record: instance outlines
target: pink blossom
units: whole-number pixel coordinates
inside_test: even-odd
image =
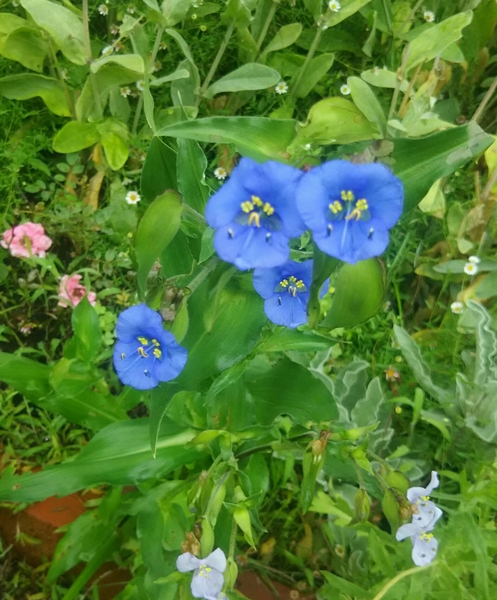
[[[59,299],[58,306],[71,307],[77,306],[82,299],[87,296],[88,300],[93,307],[96,303],[96,293],[92,291],[87,291],[86,287],[79,282],[83,277],[79,274],[75,274],[71,276],[65,274],[61,279],[59,289]]]
[[[35,256],[43,258],[46,256],[46,252],[52,244],[52,240],[46,235],[43,225],[34,223],[29,222],[16,226],[4,232],[0,244],[4,248],[8,249],[12,256],[29,258]]]

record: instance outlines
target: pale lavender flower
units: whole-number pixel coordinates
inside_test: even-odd
[[[226,557],[223,551],[219,547],[205,558],[200,559],[188,552],[181,554],[176,561],[176,566],[179,572],[184,573],[190,571],[194,571],[193,577],[191,583],[191,592],[194,598],[200,598],[206,600],[219,600],[225,595],[221,594],[224,583],[224,575],[227,565]]]

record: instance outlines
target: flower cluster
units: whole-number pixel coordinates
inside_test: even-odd
[[[354,164],[341,160],[330,161],[305,173],[293,167],[272,161],[260,164],[243,157],[223,187],[211,197],[206,208],[206,218],[209,225],[215,229],[214,246],[219,256],[242,270],[254,269],[254,288],[265,299],[265,311],[270,321],[293,328],[306,322],[306,307],[312,272],[312,260],[300,264],[289,260],[291,238],[299,236],[309,227],[318,247],[325,253],[351,264],[381,254],[389,242],[389,229],[399,220],[403,206],[403,185],[383,164]]]
[[[82,276],[79,274],[75,274],[71,276],[65,274],[61,279],[59,287],[59,294],[58,292],[59,299],[58,306],[67,307],[74,307],[78,305],[85,296],[86,296],[89,302],[93,307],[96,303],[96,293],[92,291],[88,291],[86,287],[80,283]]]
[[[189,552],[185,552],[178,557],[176,564],[178,571],[182,573],[194,571],[191,583],[191,593],[194,598],[201,598],[205,600],[220,600],[227,597],[221,591],[224,584],[224,575],[227,565],[226,557],[223,551],[219,547],[203,559],[199,559]]]
[[[52,241],[49,237],[45,235],[45,231],[42,225],[30,222],[16,226],[4,232],[0,244],[4,248],[9,250],[12,256],[22,258],[38,257],[43,258],[46,256],[46,251],[52,246]]]
[[[430,495],[434,488],[439,486],[438,474],[432,470],[430,483],[426,488],[418,487],[409,488],[407,492],[407,498],[411,504],[413,514],[411,523],[403,525],[396,531],[396,538],[399,542],[409,536],[413,545],[412,556],[413,562],[418,566],[424,566],[430,564],[435,557],[438,549],[438,542],[431,532],[442,515],[442,511],[430,500]]]

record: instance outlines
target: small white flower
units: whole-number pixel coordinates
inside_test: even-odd
[[[431,11],[425,10],[423,14],[423,17],[425,21],[430,23],[435,21],[435,14]]]
[[[228,174],[226,170],[222,167],[219,167],[214,170],[214,176],[219,180],[225,180]]]
[[[458,315],[462,313],[464,307],[463,303],[459,302],[460,301],[456,301],[452,303],[450,307],[453,313]]]
[[[118,35],[119,35],[120,31],[119,26],[115,25],[117,24],[112,24],[110,27],[110,33],[115,36]]]
[[[192,5],[190,5],[194,8],[198,8],[203,4],[203,0],[193,0]]]
[[[341,91],[342,95],[348,95],[352,92],[347,84],[343,84],[340,88],[340,93]]]
[[[468,257],[468,261],[474,265],[479,265],[481,261],[481,259],[477,256],[473,255]]]
[[[144,81],[142,80],[140,80],[136,82],[136,86],[139,91],[142,92],[144,89]]]
[[[333,12],[339,12],[341,8],[340,2],[337,0],[331,0],[328,4],[329,10]]]
[[[120,95],[125,98],[131,95],[131,89],[127,86],[125,86],[120,88]]]
[[[129,191],[127,194],[125,199],[128,204],[132,205],[136,205],[141,199],[141,198],[138,192],[134,191]]]
[[[19,7],[20,5],[19,1],[17,0],[12,0],[12,6],[15,7]]]
[[[136,9],[134,5],[131,5],[127,7],[127,12],[132,15],[133,14],[134,14]]]
[[[477,274],[478,272],[478,265],[471,262],[467,262],[464,267],[464,272],[468,275],[473,276]]]
[[[108,7],[104,4],[102,4],[98,6],[98,11],[101,15],[106,16],[108,15],[109,11]]]
[[[396,339],[392,339],[391,344],[392,348],[396,349],[400,349],[400,346],[397,340]]]
[[[104,56],[108,56],[112,54],[114,49],[113,46],[110,45],[103,48],[101,53],[103,57]]]
[[[125,186],[130,184],[131,182],[132,184],[132,179],[128,178],[129,177],[124,177],[122,181],[123,185],[125,185]]]
[[[312,149],[312,144],[308,143],[304,145],[304,150],[309,151]]]
[[[275,92],[280,95],[285,94],[288,92],[288,85],[286,82],[282,81],[280,81],[275,87]]]
[[[67,80],[69,75],[68,74],[68,70],[64,67],[60,69],[59,74],[60,72],[60,76],[63,80]]]

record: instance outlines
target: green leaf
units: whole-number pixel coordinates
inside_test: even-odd
[[[160,257],[162,268],[161,275],[167,278],[170,278],[179,275],[192,273],[193,267],[193,258],[188,241],[188,237],[180,229],[176,235],[162,253]]]
[[[100,57],[91,63],[90,68],[93,73],[97,73],[104,65],[111,63],[115,63],[131,71],[136,72],[136,78],[139,79],[145,73],[145,64],[143,58],[138,54],[125,54],[121,55],[111,54],[113,55]]]
[[[182,344],[189,349],[188,362],[176,381],[186,389],[195,389],[200,381],[229,367],[246,357],[256,344],[265,318],[261,299],[256,293],[225,287],[218,293],[212,293],[206,280],[191,296],[188,301],[190,320],[188,331]],[[208,323],[205,315],[209,316]]]
[[[86,297],[76,306],[72,314],[72,324],[77,343],[76,355],[79,359],[89,362],[97,355],[101,345],[101,337],[98,314],[92,306]]]
[[[421,63],[429,61],[439,55],[447,48],[462,37],[462,30],[471,23],[473,16],[472,11],[466,11],[454,15],[441,22],[421,31],[414,39],[411,39],[405,69],[407,72]],[[411,37],[415,31],[411,32]]]
[[[20,475],[6,475],[0,481],[0,501],[35,502],[53,495],[64,496],[79,490],[99,484],[122,485],[136,484],[154,477],[163,477],[175,469],[192,462],[199,456],[198,448],[188,447],[188,442],[195,437],[197,432],[183,429],[165,418],[162,424],[155,459],[150,449],[149,419],[135,419],[112,424],[101,431],[87,444],[75,458],[70,461],[54,466],[46,466],[42,472]]]
[[[277,84],[280,79],[279,73],[267,66],[256,63],[248,63],[226,75],[211,85],[205,92],[205,98],[209,99],[219,93],[266,89]]]
[[[83,24],[79,17],[72,11],[60,5],[48,0],[20,0],[21,4],[30,15],[37,25],[49,33],[66,58],[71,62],[78,65],[85,65],[87,57],[85,46],[85,37]]]
[[[317,21],[318,19],[321,15],[323,11],[322,4],[323,6],[322,0],[304,0],[304,4],[306,8],[310,11],[314,19]]]
[[[50,372],[50,368],[33,360],[11,354],[0,352],[0,380],[13,388],[19,392],[29,400],[37,402],[50,394],[51,390],[48,380]]]
[[[382,137],[385,137],[386,131],[386,117],[381,106],[378,101],[374,93],[366,82],[357,77],[347,77],[347,83],[351,92],[351,96],[353,101],[356,106],[368,120],[376,126]]]
[[[69,153],[78,152],[81,150],[92,146],[100,140],[100,134],[95,124],[91,123],[85,123],[78,121],[71,121],[64,125],[62,129],[57,133],[52,143],[53,149],[57,152],[65,154]]]
[[[247,375],[246,382],[247,387],[254,398],[257,423],[261,425],[271,425],[275,418],[282,414],[288,414],[298,423],[303,425],[310,421],[318,423],[338,418],[338,412],[335,401],[328,390],[322,382],[312,376],[308,370],[286,358],[280,361],[269,371],[259,376],[253,375]]]
[[[244,0],[228,0],[225,12],[221,16],[221,20],[224,22],[231,23],[238,28],[243,28],[249,25],[251,18],[250,11]]]
[[[353,327],[367,320],[375,315],[381,307],[383,302],[385,286],[385,275],[380,262],[376,259],[372,258],[355,264],[344,264],[339,271],[335,284],[335,291],[331,307],[320,326],[331,329],[339,327]]]
[[[165,23],[168,27],[172,27],[184,19],[190,7],[189,3],[182,0],[164,0],[161,5],[162,13],[165,19]]]
[[[98,124],[97,128],[101,138],[101,143],[103,147],[106,159],[111,169],[115,171],[121,169],[127,161],[129,154],[128,141],[128,131],[126,125],[115,119],[107,119],[103,122]]]
[[[346,144],[363,140],[377,139],[379,135],[376,129],[351,101],[339,97],[323,99],[312,106],[305,125],[299,128],[298,134],[293,144],[294,146],[315,143],[324,145],[331,144]]]
[[[188,139],[180,139],[178,142],[177,167],[177,172],[178,190],[182,195],[184,203],[190,206],[203,215],[206,202],[210,195],[211,191],[209,187],[205,182],[205,173],[207,166],[207,160],[203,151],[196,141]]]
[[[349,17],[355,13],[372,0],[341,0],[341,6],[340,10],[336,12],[328,11],[327,15],[328,15],[325,22],[328,27],[332,27],[336,25]]]
[[[141,194],[148,202],[152,202],[157,197],[162,194],[168,189],[178,190],[176,175],[176,152],[157,137],[153,137],[147,152],[146,159],[142,171],[140,184]]]
[[[392,71],[385,69],[374,68],[374,69],[362,72],[360,77],[370,85],[377,87],[395,89],[398,85],[401,92],[406,92],[410,83],[405,79],[399,82],[398,74]]]
[[[261,59],[271,52],[274,52],[288,47],[297,41],[302,31],[302,25],[299,23],[293,23],[281,27],[265,48],[261,55]]]
[[[326,590],[329,591],[329,598],[337,596],[336,592],[340,592],[351,597],[360,598],[363,600],[369,600],[373,597],[373,593],[366,590],[358,585],[327,571],[321,571],[327,583]]]
[[[330,338],[310,332],[303,332],[296,330],[284,328],[278,330],[258,345],[256,349],[257,353],[285,352],[291,350],[303,352],[314,352],[329,349],[333,342]]]
[[[142,298],[146,290],[147,277],[153,265],[176,234],[180,226],[182,208],[181,197],[177,192],[170,190],[157,197],[148,208],[139,223],[135,243],[135,253],[138,266],[137,273],[137,281],[139,292]]]
[[[41,97],[48,109],[56,115],[60,116],[71,117],[71,112],[61,84],[56,80],[42,75],[32,74],[19,74],[4,77],[0,79],[0,94],[9,99],[18,100],[24,100],[36,97]]]
[[[393,533],[397,531],[399,527],[400,523],[399,514],[399,506],[396,494],[390,489],[386,489],[381,504],[383,512],[390,526],[391,532]]]
[[[3,44],[2,51],[3,56],[11,60],[15,60],[27,68],[41,73],[43,70],[44,62],[49,50],[48,47],[39,30],[29,27],[22,27],[14,30],[5,40]]]
[[[313,90],[315,86],[330,69],[334,61],[334,54],[324,53],[312,59],[305,71],[298,85],[295,95],[299,98],[304,98]],[[298,74],[298,71],[292,80],[290,87],[292,86]]]
[[[392,157],[392,167],[394,172],[403,182],[405,191],[404,206],[404,212],[411,210],[423,199],[435,181],[452,173],[469,161],[479,156],[488,147],[493,143],[493,137],[487,134],[473,121],[465,125],[430,135],[421,139],[396,139]]]
[[[259,117],[209,117],[191,121],[186,121],[165,127],[158,131],[158,135],[182,138],[187,138],[210,143],[233,143],[241,154],[257,160],[280,159],[285,155],[287,147],[291,142],[295,135],[296,122],[292,120],[282,120]]]

